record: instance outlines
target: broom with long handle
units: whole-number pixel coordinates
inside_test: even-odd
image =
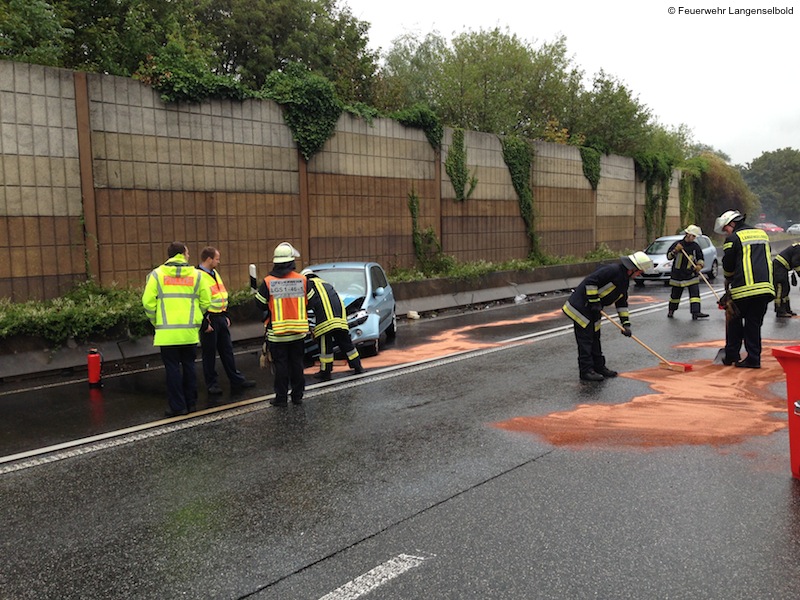
[[[684,372],[693,370],[693,365],[685,363],[678,363],[669,361],[647,345],[634,335],[629,336],[661,361],[660,362],[660,367],[671,371]],[[601,315],[604,317],[616,327],[623,332],[625,328],[614,320],[605,312],[601,310]]]
[[[685,250],[684,248],[681,248],[681,251],[687,259],[691,265],[713,293],[718,303],[721,301],[720,297],[716,291],[711,285],[709,281],[701,271],[697,269],[697,265],[690,256]]]

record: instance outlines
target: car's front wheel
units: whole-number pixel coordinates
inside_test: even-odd
[[[715,259],[712,264],[711,270],[708,275],[708,280],[713,280],[717,277],[718,273],[718,261]]]
[[[359,345],[358,350],[360,355],[365,357],[376,356],[378,355],[380,349],[379,342],[379,338],[374,340],[370,341],[363,344]]]
[[[386,330],[386,338],[387,342],[392,342],[396,339],[397,329],[397,320],[395,312],[393,311],[390,325]]]

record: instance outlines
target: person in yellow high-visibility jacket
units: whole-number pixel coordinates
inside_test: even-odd
[[[246,378],[236,367],[230,328],[230,319],[228,315],[228,293],[218,268],[220,261],[220,251],[214,247],[208,246],[201,251],[199,269],[203,285],[207,285],[211,291],[211,304],[200,328],[200,334],[204,379],[210,396],[222,394],[216,367],[216,358],[218,353],[224,370],[230,382],[232,391],[253,387],[255,382]]]
[[[142,303],[147,316],[155,330],[153,345],[159,347],[165,368],[167,392],[169,407],[164,415],[170,417],[187,414],[196,410],[197,396],[197,381],[195,367],[196,348],[199,341],[199,329],[204,313],[211,305],[211,287],[202,285],[200,274],[196,268],[188,263],[189,254],[188,249],[182,242],[172,242],[167,249],[168,260],[148,274],[142,298]]]
[[[304,367],[304,340],[309,331],[307,308],[307,278],[296,271],[295,259],[301,255],[289,242],[283,242],[274,249],[273,268],[261,283],[256,293],[255,300],[256,306],[266,314],[265,323],[270,352],[275,367],[274,386],[275,397],[269,402],[276,406],[287,406],[290,388],[293,404],[301,404],[305,388]]]

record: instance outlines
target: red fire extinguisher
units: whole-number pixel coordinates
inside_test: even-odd
[[[102,362],[102,356],[96,348],[91,348],[88,353],[87,357],[88,377],[89,386],[92,388],[98,388],[102,387],[101,378]]]

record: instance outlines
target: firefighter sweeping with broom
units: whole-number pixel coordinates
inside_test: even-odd
[[[615,304],[621,325],[622,334],[628,337],[632,336],[628,307],[628,291],[630,279],[653,267],[651,259],[642,251],[621,258],[619,264],[601,266],[586,278],[578,285],[562,308],[563,312],[574,321],[574,331],[578,349],[578,362],[580,379],[586,381],[601,381],[607,378],[616,377],[618,373],[608,368],[601,348],[600,331],[603,307]]]
[[[683,230],[684,238],[672,244],[668,250],[666,255],[668,259],[673,261],[669,285],[672,287],[668,310],[668,318],[674,318],[674,313],[678,309],[683,290],[688,287],[690,305],[690,311],[693,321],[710,316],[701,311],[701,301],[699,287],[699,277],[704,264],[702,249],[695,240],[698,236],[702,235],[702,230],[696,225],[689,225]]]

